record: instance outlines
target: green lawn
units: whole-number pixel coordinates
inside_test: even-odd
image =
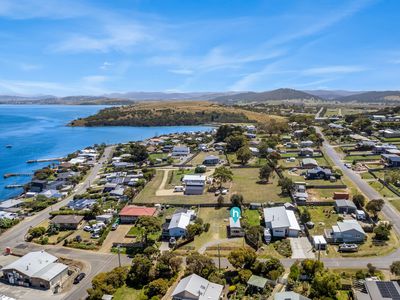
[[[280,195],[281,189],[278,185],[278,176],[274,173],[274,177],[270,179],[270,183],[266,184],[261,184],[257,183],[259,180],[259,168],[233,168],[232,171],[234,175],[231,191],[233,193],[237,193],[242,194],[246,203],[257,202],[289,202],[291,198],[287,197],[283,197]]]
[[[247,209],[242,212],[242,217],[247,220],[248,224],[251,226],[256,226],[260,225],[260,214],[258,210],[255,210]]]
[[[369,161],[375,161],[380,159],[382,157],[379,155],[371,155],[367,156],[361,155],[349,155],[345,157],[345,160],[348,161],[358,160]]]
[[[113,300],[143,300],[148,298],[144,295],[144,291],[135,289],[125,286],[122,287],[117,289],[113,296]]]
[[[372,175],[368,172],[363,172],[365,173],[361,173],[360,175],[362,179],[374,179],[373,175]]]
[[[229,224],[229,208],[218,208],[220,209],[212,208],[200,208],[198,215],[198,217],[203,219],[204,223],[210,223],[210,227],[208,231],[203,233],[199,236],[196,236],[194,241],[188,244],[189,247],[193,247],[197,250],[206,243],[209,242],[227,238],[227,227]]]
[[[144,188],[137,196],[133,201],[133,203],[137,203],[154,204],[158,203],[162,204],[165,203],[173,205],[182,203],[195,205],[201,203],[217,203],[217,197],[215,197],[213,193],[209,193],[205,191],[203,195],[192,195],[188,196],[180,194],[173,195],[169,196],[156,196],[156,192],[158,188],[161,184],[164,173],[162,170],[158,170],[155,176]],[[168,185],[168,179],[166,183]]]
[[[310,213],[311,217],[311,221],[315,224],[314,228],[313,228],[309,230],[311,235],[323,235],[324,233],[324,229],[330,229],[333,225],[337,224],[338,216],[335,212],[333,207],[326,206],[328,207],[309,207],[308,209]]]
[[[226,161],[226,158],[224,154],[220,155],[218,151],[214,151],[210,152],[201,152],[193,158],[193,160],[189,163],[195,166],[203,164],[204,159],[208,156],[213,155],[219,157],[221,161],[222,160]]]
[[[182,185],[182,181],[181,181],[184,176],[185,175],[194,174],[194,169],[189,170],[185,169],[183,170],[177,170],[169,171],[169,175],[165,188],[168,189],[173,189],[175,185],[176,186]]]
[[[372,187],[384,197],[397,197],[397,195],[395,194],[386,187],[381,183],[377,181],[372,181],[367,183]]]
[[[396,200],[390,200],[390,202],[400,213],[400,199]]]

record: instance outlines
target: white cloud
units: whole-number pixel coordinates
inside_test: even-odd
[[[352,66],[339,65],[335,66],[331,66],[312,68],[306,69],[301,72],[305,75],[317,75],[336,74],[343,74],[361,72],[366,70],[366,68],[362,66]]]
[[[21,19],[44,18],[56,19],[71,18],[86,15],[89,10],[80,2],[73,0],[59,0],[55,1],[41,0],[0,0],[0,16],[1,16],[13,19]]]
[[[106,61],[98,68],[102,70],[106,70],[110,69],[111,66],[113,66],[113,64],[109,62]]]
[[[176,74],[184,75],[188,75],[193,74],[193,70],[187,69],[170,69],[169,72]]]
[[[3,91],[7,93],[20,94],[27,94],[25,95],[35,94],[39,92],[43,94],[51,94],[55,93],[59,94],[71,91],[62,84],[54,82],[44,81],[34,81],[12,80],[6,80],[0,79],[0,87]]]
[[[19,63],[19,66],[21,70],[25,71],[29,71],[41,69],[42,67],[41,65],[26,63]]]

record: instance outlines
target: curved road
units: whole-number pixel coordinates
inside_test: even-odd
[[[55,296],[58,300],[62,296],[62,299],[73,300],[84,299],[87,295],[86,291],[91,285],[91,280],[97,273],[110,270],[118,265],[118,256],[113,254],[107,254],[70,248],[59,246],[53,246],[49,245],[43,246],[25,242],[24,237],[30,227],[34,227],[50,217],[49,213],[53,210],[57,210],[72,200],[74,195],[84,193],[96,177],[103,164],[111,157],[114,146],[109,146],[105,148],[103,156],[99,160],[92,168],[86,179],[75,187],[74,191],[71,195],[59,202],[37,213],[31,217],[27,217],[21,222],[9,230],[3,233],[0,237],[0,244],[2,248],[8,247],[15,248],[29,249],[29,251],[40,250],[45,248],[48,252],[59,257],[63,257],[84,262],[86,266],[86,276],[78,285],[74,285],[71,290],[66,292],[65,295]],[[131,261],[125,255],[121,255],[121,260],[122,264],[127,264]]]

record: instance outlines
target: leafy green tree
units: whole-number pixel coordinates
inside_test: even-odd
[[[128,276],[128,280],[127,282],[130,286],[140,288],[145,285],[149,283],[152,279],[152,275],[150,271],[151,271],[153,264],[151,260],[147,256],[140,254],[138,254],[133,258],[131,267]]]
[[[137,222],[137,226],[139,226],[142,231],[144,239],[144,243],[147,244],[148,242],[148,235],[151,234],[158,232],[161,230],[161,222],[158,217],[150,216],[140,216]]]
[[[186,259],[186,270],[185,274],[188,275],[193,274],[193,273],[198,275],[204,278],[208,279],[210,275],[216,271],[217,269],[214,262],[210,257],[203,255],[200,254],[196,252],[192,252],[194,253],[189,254]]]
[[[133,162],[141,162],[145,161],[148,157],[149,155],[147,151],[146,146],[142,145],[138,143],[130,143],[128,147],[127,151],[131,156],[126,160]]]
[[[294,183],[292,179],[286,177],[282,177],[284,178],[279,179],[278,184],[279,187],[280,185],[282,192],[282,194],[287,195],[291,193],[294,189]]]
[[[43,236],[46,232],[46,228],[41,226],[39,227],[34,227],[29,229],[28,232],[33,238],[37,238]]]
[[[395,275],[398,276],[400,276],[400,261],[394,261],[390,266],[390,272]]]
[[[228,257],[229,262],[236,268],[239,269],[248,269],[253,265],[256,260],[257,256],[254,250],[246,248],[242,248],[235,250],[231,251]]]
[[[224,183],[228,182],[233,180],[233,172],[228,168],[224,166],[220,166],[222,167],[217,167],[214,171],[213,177],[219,184],[220,189]]]
[[[60,230],[60,226],[59,224],[51,223],[50,223],[47,229],[47,233],[49,236],[52,235],[58,234]]]
[[[249,279],[252,275],[252,271],[247,269],[243,269],[238,271],[238,277],[240,282],[244,284],[246,284]]]
[[[228,137],[225,140],[227,144],[226,148],[229,153],[233,153],[237,151],[242,147],[247,145],[248,143],[246,138],[244,135],[240,134],[241,135],[231,135]]]
[[[337,291],[341,289],[341,283],[339,275],[329,271],[324,271],[316,274],[312,282],[311,287],[311,295],[319,299],[323,299],[325,297],[330,297],[327,299],[335,299],[336,297]]]
[[[392,227],[392,225],[388,223],[380,223],[374,230],[374,235],[375,233],[374,239],[379,240],[385,240],[385,241],[390,239],[390,231]]]
[[[382,209],[384,205],[384,200],[382,199],[376,199],[369,201],[366,206],[366,209],[373,214],[375,219],[376,219],[378,214]]]
[[[188,238],[193,238],[197,235],[200,235],[203,231],[203,226],[201,224],[197,224],[195,223],[193,224],[189,224],[186,229],[187,229],[187,234]]]
[[[259,173],[259,179],[263,181],[268,182],[271,175],[273,171],[273,169],[267,164],[266,164],[260,168]]]
[[[298,281],[300,276],[300,270],[299,263],[297,260],[290,268],[289,279],[293,280],[294,281]]]
[[[276,280],[284,271],[284,267],[279,260],[280,259],[272,258],[263,262],[259,261],[258,261],[254,264],[252,269],[253,273],[266,277],[272,280]]]
[[[174,276],[179,270],[182,264],[182,257],[178,256],[176,253],[172,252],[163,252],[158,259],[156,265],[156,269],[157,277],[164,278],[170,278]]]
[[[243,146],[237,150],[236,155],[238,160],[240,161],[242,165],[246,165],[250,159],[251,159],[253,155],[248,146]]]
[[[301,267],[303,271],[303,273],[309,277],[310,279],[314,278],[315,274],[323,271],[324,267],[323,263],[319,261],[311,259],[306,259],[301,262]]]
[[[230,199],[230,200],[232,204],[232,206],[241,207],[243,204],[244,199],[242,194],[233,194]]]
[[[161,296],[161,297],[165,295],[169,287],[169,283],[168,280],[161,278],[159,278],[149,283],[147,287],[146,294],[149,298],[156,296]]]
[[[240,126],[224,125],[222,125],[218,127],[215,137],[216,142],[221,142],[225,141],[226,138],[232,135],[239,135],[243,133],[244,131],[244,129]]]
[[[354,204],[358,207],[356,208],[362,209],[360,208],[364,207],[365,203],[365,197],[361,194],[357,194],[353,196],[353,200]]]

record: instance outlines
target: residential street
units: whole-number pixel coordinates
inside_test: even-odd
[[[25,219],[20,223],[0,236],[0,243],[3,251],[5,247],[17,248],[21,249],[28,248],[33,250],[37,250],[45,248],[48,252],[54,255],[84,262],[87,265],[86,276],[78,285],[73,286],[72,290],[67,292],[62,299],[73,300],[84,299],[86,296],[86,290],[90,287],[92,278],[97,274],[101,272],[110,270],[118,265],[118,256],[114,254],[102,253],[49,245],[41,246],[25,242],[24,237],[29,228],[36,226],[45,220],[49,218],[49,213],[53,210],[57,210],[61,207],[66,205],[72,199],[74,195],[84,193],[86,190],[95,179],[104,162],[110,159],[114,146],[106,147],[103,155],[91,170],[86,179],[75,188],[74,193],[58,203],[39,212],[33,216]],[[121,255],[121,261],[122,265],[130,264],[130,259],[125,255]]]

